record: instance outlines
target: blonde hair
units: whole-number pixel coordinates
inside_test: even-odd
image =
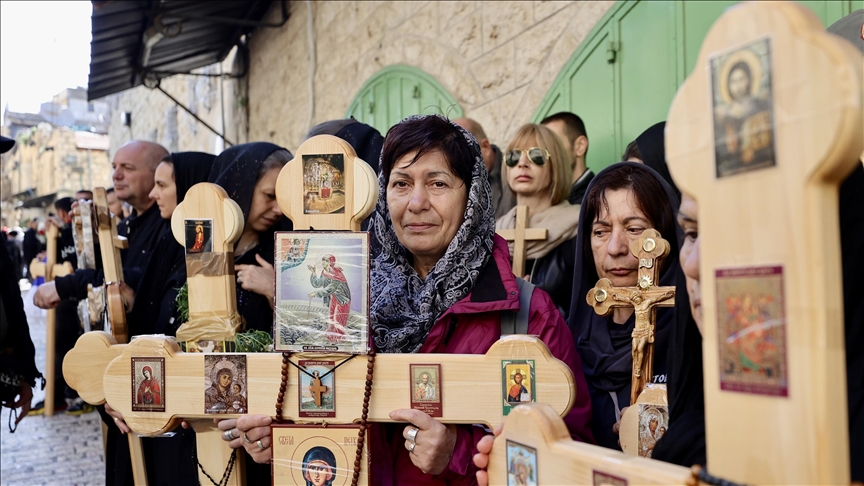
[[[548,150],[550,157],[549,164],[551,171],[551,183],[549,189],[551,204],[555,206],[568,198],[572,177],[570,158],[560,138],[554,132],[542,125],[530,123],[521,126],[507,146],[507,150],[520,149],[525,149],[535,146]],[[511,168],[503,163],[503,176],[509,185],[509,172]]]

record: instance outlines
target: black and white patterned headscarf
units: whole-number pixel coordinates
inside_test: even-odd
[[[491,188],[479,145],[474,137],[457,124],[446,120],[462,134],[474,156],[464,220],[444,254],[428,274],[425,280],[421,279],[411,264],[408,250],[399,242],[393,228],[386,197],[385,176],[382,171],[379,175],[380,195],[370,228],[372,247],[371,291],[371,326],[375,345],[380,353],[414,353],[420,349],[437,319],[448,309],[471,292],[482,270],[491,257],[495,227],[494,209],[491,200]],[[416,115],[399,122],[404,123],[436,115]]]

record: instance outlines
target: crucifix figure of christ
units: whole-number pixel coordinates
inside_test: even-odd
[[[607,316],[614,308],[633,307],[635,314],[635,325],[632,335],[633,378],[631,386],[631,404],[635,403],[637,398],[653,375],[653,347],[655,332],[656,307],[674,307],[675,287],[657,287],[662,260],[670,251],[669,243],[654,229],[646,229],[641,238],[633,242],[630,247],[631,252],[639,261],[638,268],[637,287],[614,287],[609,279],[600,279],[594,288],[588,292],[587,301],[600,316]]]
[[[526,241],[546,240],[548,231],[544,228],[527,228],[528,220],[528,207],[523,205],[516,208],[516,215],[515,228],[511,229],[501,229],[496,231],[500,236],[509,242],[512,241],[514,245],[512,258],[513,264],[512,266],[514,275],[521,277],[525,277],[526,257]]]
[[[321,405],[322,395],[328,391],[328,387],[323,385],[320,378],[319,372],[317,370],[313,372],[312,382],[309,388],[314,398],[316,406],[320,407]]]

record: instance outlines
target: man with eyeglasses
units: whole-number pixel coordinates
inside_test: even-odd
[[[581,203],[590,182],[595,174],[587,168],[586,157],[589,143],[584,123],[580,117],[570,112],[560,112],[543,118],[541,123],[559,136],[570,154],[573,173],[573,183],[568,198],[569,202],[574,205]]]
[[[495,216],[496,220],[507,213],[515,204],[515,197],[508,185],[502,183],[501,171],[503,158],[502,153],[498,147],[490,142],[482,126],[476,121],[470,118],[460,118],[453,121],[472,134],[477,140],[480,146],[485,165],[489,174],[489,178],[492,189],[492,201],[495,207]]]

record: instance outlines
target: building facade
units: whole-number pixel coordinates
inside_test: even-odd
[[[352,116],[376,127],[383,133],[402,117],[416,113],[441,113],[451,117],[470,116],[483,125],[492,142],[505,147],[520,125],[558,111],[573,111],[584,118],[590,141],[588,164],[596,170],[619,160],[626,145],[646,128],[664,119],[678,87],[692,70],[705,34],[724,9],[734,7],[735,1],[626,0],[614,1],[539,1],[387,1],[290,1],[290,19],[280,28],[258,28],[248,36],[248,72],[243,79],[223,79],[208,85],[195,76],[179,75],[163,80],[162,86],[179,100],[198,107],[199,115],[218,130],[225,126],[229,142],[268,140],[295,151],[311,126],[320,122]],[[199,126],[196,133],[192,117],[181,111],[177,123],[169,101],[163,94],[140,86],[117,95],[111,133],[111,150],[132,137],[162,142],[169,149],[219,151],[218,136]],[[813,0],[804,2],[826,25],[864,5],[864,0]],[[134,129],[115,133],[119,113],[130,110]],[[239,72],[232,57],[208,69]],[[264,20],[275,22],[281,14],[275,4]],[[208,112],[203,102],[211,96],[217,100]],[[165,136],[177,125],[176,136]]]

